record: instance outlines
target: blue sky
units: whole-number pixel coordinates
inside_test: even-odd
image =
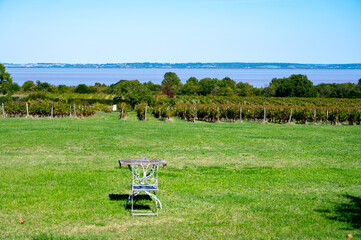
[[[284,62],[307,63],[361,63],[361,0],[184,0],[180,1],[140,0],[96,0],[64,0],[60,1],[38,0],[0,0],[0,62],[17,63],[40,62],[93,63],[122,62]]]

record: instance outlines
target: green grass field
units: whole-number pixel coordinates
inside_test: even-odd
[[[240,239],[346,239],[350,233],[355,240],[361,237],[361,126],[291,125],[249,123],[222,123],[186,122],[176,119],[170,122],[164,122],[153,119],[143,122],[137,120],[132,113],[126,121],[118,120],[118,113],[96,115],[82,120],[66,119],[0,119],[0,239],[122,239],[127,238],[220,239],[235,238]],[[117,158],[140,158],[144,154],[151,158],[164,158],[168,163],[168,167],[159,169],[159,197],[163,205],[158,218],[153,216],[142,216],[132,219],[130,211],[124,209],[125,199],[130,192],[131,175],[127,168],[119,169]],[[153,206],[151,201],[144,199],[137,204]],[[23,224],[18,223],[22,219],[26,219]]]

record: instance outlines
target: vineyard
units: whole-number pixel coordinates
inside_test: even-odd
[[[215,122],[223,121],[228,122],[233,122],[245,120],[250,121],[259,121],[275,123],[288,123],[292,122],[297,123],[324,123],[329,124],[347,123],[351,125],[355,123],[359,125],[361,121],[361,107],[307,107],[297,106],[293,107],[289,106],[267,106],[251,105],[229,104],[178,104],[174,106],[161,105],[150,108],[145,104],[140,104],[136,106],[137,115],[139,120],[146,120],[151,113],[156,119],[169,119],[172,117],[178,117],[184,120],[195,122],[196,118],[198,121]]]
[[[295,98],[269,98],[257,97],[249,98],[245,97],[241,98],[229,98],[234,102],[228,103],[224,103],[228,98],[193,98],[193,102],[198,99],[206,102],[206,100],[213,100],[215,103],[188,103],[192,99],[182,98],[173,99],[178,103],[169,103],[157,104],[150,106],[146,103],[138,104],[135,109],[139,120],[147,120],[151,115],[158,119],[163,120],[169,119],[175,117],[188,121],[224,122],[251,121],[275,123],[322,123],[331,124],[346,123],[352,125],[361,123],[361,99],[325,99],[317,98],[313,99]],[[26,116],[43,117],[61,117],[74,116],[84,117],[92,115],[99,111],[106,112],[111,112],[112,108],[106,104],[96,103],[92,105],[64,103],[60,101],[43,100],[16,101],[5,102],[2,106],[2,113],[3,117],[22,117]],[[129,104],[123,103],[118,104],[118,108],[120,112],[120,119],[126,119],[127,112],[130,108]],[[217,101],[223,99],[223,104]]]
[[[80,93],[54,93],[40,92],[36,92],[30,94],[23,99],[26,100],[38,100],[36,99],[48,100],[56,102],[60,102],[67,103],[83,104],[87,105],[97,103],[108,104],[108,105],[112,104],[114,96],[109,94],[101,93],[84,94]]]
[[[2,111],[3,117],[7,116],[12,117],[22,117],[26,116],[41,117],[65,117],[72,116],[85,117],[90,116],[94,114],[99,111],[106,112],[111,112],[112,108],[108,105],[97,103],[91,106],[71,104],[67,104],[59,102],[55,102],[47,100],[31,100],[26,102],[24,101],[15,101],[7,102],[2,105]]]
[[[270,106],[309,107],[361,107],[361,98],[311,98],[289,97],[256,97],[258,96],[250,97],[242,97],[234,96],[230,97],[224,96],[177,96],[170,104],[188,103],[189,104],[233,104],[259,106]]]

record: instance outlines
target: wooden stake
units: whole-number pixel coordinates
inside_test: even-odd
[[[315,123],[316,119],[316,109],[314,109],[314,116],[313,123]]]
[[[77,118],[76,112],[76,108],[74,103],[74,118]]]
[[[240,107],[240,122],[242,122],[242,107]]]
[[[339,113],[338,115],[339,112],[337,108],[336,122],[336,125],[338,125],[338,119]]]
[[[264,106],[264,119],[263,121],[265,124],[266,120],[266,108]]]
[[[187,118],[186,115],[187,107],[185,107],[184,114],[184,119],[186,122]]]
[[[51,115],[50,119],[53,119],[53,103],[51,106]]]
[[[5,118],[5,112],[4,107],[4,103],[2,103],[2,106],[3,118]]]
[[[145,115],[144,119],[147,120],[147,106],[146,104],[145,111]]]
[[[26,118],[28,118],[29,114],[28,107],[28,103],[26,103],[26,110],[27,114]]]
[[[122,108],[121,119],[124,119],[124,114],[123,116],[124,109],[124,105],[122,105]]]
[[[328,124],[328,111],[327,109],[326,116],[326,124]]]
[[[290,123],[292,119],[292,107],[291,109],[289,119],[288,123],[289,122]]]

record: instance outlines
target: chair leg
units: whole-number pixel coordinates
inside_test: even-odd
[[[125,205],[125,208],[126,210],[129,200],[130,202],[133,195],[134,197],[138,195],[139,193],[140,192],[135,192],[131,194],[130,194],[127,201]]]
[[[158,203],[155,199],[155,205],[156,207],[155,212],[158,218]],[[154,196],[156,196],[156,191],[153,191]]]
[[[134,218],[134,197],[136,197],[140,192],[141,191],[136,191],[129,195],[128,199],[125,205],[125,209],[126,209],[129,202],[130,200],[131,202],[131,208],[132,218]],[[159,208],[162,209],[162,205],[159,199],[157,198],[156,193],[157,192],[152,193],[147,191],[143,191],[147,194],[155,201],[156,208],[155,212],[158,217],[158,205],[159,203]]]
[[[133,204],[134,192],[131,196],[131,200],[132,206],[131,210],[132,214],[132,218],[134,218],[134,208]]]
[[[157,201],[159,202],[160,208],[161,209],[162,209],[162,205],[159,199],[157,198],[156,193],[154,190],[154,196],[155,196]]]
[[[125,204],[125,210],[127,207],[128,202],[131,200],[131,196],[134,194],[130,194],[128,198],[126,203]]]
[[[151,193],[147,191],[144,191],[157,202],[159,203],[160,207],[160,209],[162,209],[162,205],[160,201],[156,196],[156,195]]]

